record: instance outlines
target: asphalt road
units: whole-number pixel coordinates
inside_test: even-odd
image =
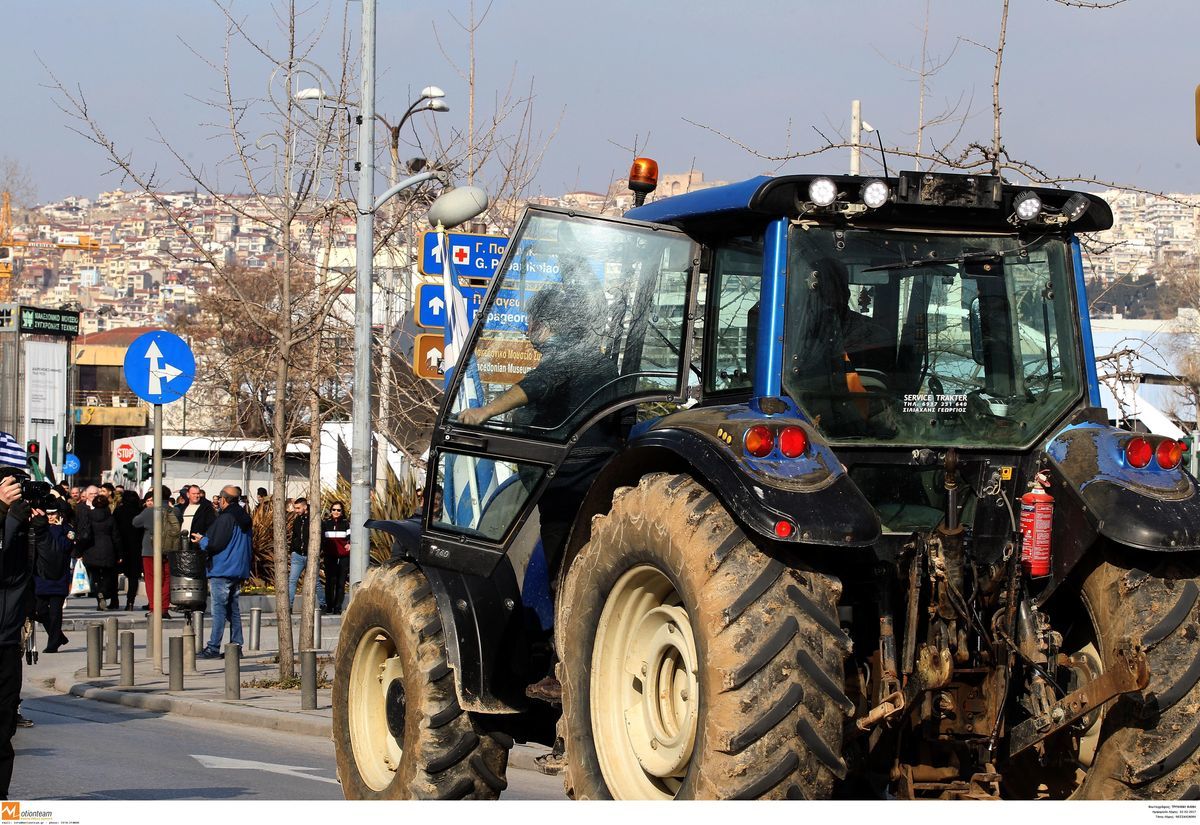
[[[25,685],[21,712],[36,723],[32,728],[18,728],[15,738],[16,760],[9,798],[24,800],[337,800],[343,797],[335,776],[332,742],[319,738],[246,728],[136,709],[38,690]],[[562,780],[525,770],[510,770],[504,799],[563,799]]]

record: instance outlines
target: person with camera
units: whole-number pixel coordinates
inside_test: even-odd
[[[69,506],[63,497],[47,497],[44,518],[36,517],[31,520],[30,537],[34,551],[34,581],[35,603],[33,618],[44,626],[47,634],[47,644],[43,652],[55,653],[69,641],[62,631],[64,603],[70,589],[73,543],[69,526],[64,523],[64,510]]]
[[[50,485],[44,482],[31,482],[21,468],[0,467],[0,596],[0,799],[8,799],[15,754],[11,741],[18,724],[24,648],[23,627],[33,607],[32,572],[33,546],[30,538],[31,532],[38,533],[35,521],[44,527],[45,511],[36,506],[49,494]]]

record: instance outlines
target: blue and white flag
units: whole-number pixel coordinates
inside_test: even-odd
[[[483,511],[503,479],[497,477],[498,466],[495,461],[472,456],[446,455],[443,500],[450,522],[458,526],[478,527]],[[449,247],[447,233],[439,232],[438,241],[445,263],[443,274],[447,313],[444,343],[444,357],[445,387],[449,388],[453,369],[457,367],[467,344],[470,328],[466,299],[460,290]],[[482,406],[486,400],[476,360],[473,356],[462,367],[464,375],[452,404],[452,412],[458,413],[467,408]],[[498,465],[502,475],[508,477],[504,465]]]
[[[11,434],[4,432],[0,432],[0,466],[19,467],[23,469],[27,467],[27,457],[26,453]]]

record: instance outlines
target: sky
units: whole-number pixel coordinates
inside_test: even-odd
[[[917,68],[928,6],[927,56],[946,64],[928,80],[927,115],[954,108],[955,118],[933,135],[958,147],[991,140],[992,52],[998,34],[1001,0],[604,0],[475,0],[476,13],[489,10],[476,34],[477,119],[490,117],[492,101],[508,86],[534,95],[533,131],[546,146],[530,195],[602,190],[627,173],[632,148],[657,159],[664,174],[701,170],[708,179],[737,180],[765,173],[848,170],[846,150],[784,163],[756,156],[737,142],[770,157],[814,148],[847,131],[853,98],[888,146],[914,147],[918,108]],[[73,194],[87,196],[122,185],[100,149],[77,133],[51,77],[85,94],[94,118],[141,169],[155,168],[166,187],[191,188],[155,131],[190,162],[213,170],[230,151],[209,101],[221,95],[226,22],[214,0],[59,0],[43,3],[5,1],[5,127],[0,134],[0,157],[25,165],[43,203]],[[1053,174],[1090,176],[1156,191],[1200,192],[1200,149],[1194,137],[1194,90],[1200,79],[1195,34],[1200,28],[1198,0],[1130,0],[1110,10],[1071,9],[1051,0],[1011,0],[1001,91],[1004,142],[1009,152]],[[433,116],[441,133],[466,127],[468,83],[450,62],[466,66],[468,38],[456,22],[469,19],[470,0],[378,0],[377,110],[395,116],[429,83],[445,89],[449,113],[416,115],[405,128],[406,142],[428,133]],[[361,6],[356,0],[297,0],[300,31],[325,30],[310,57],[330,72],[337,72],[340,28],[347,23],[357,51]],[[284,43],[274,3],[263,0],[226,0],[244,28],[274,52]],[[240,97],[264,97],[272,65],[243,45],[230,51],[230,80]],[[238,190],[236,177],[224,170],[223,189]],[[891,170],[913,163],[892,157]],[[878,170],[874,154],[863,169]]]

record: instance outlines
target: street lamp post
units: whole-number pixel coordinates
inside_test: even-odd
[[[359,173],[357,200],[355,318],[355,347],[352,407],[350,581],[352,590],[364,578],[369,550],[366,520],[370,518],[370,494],[372,480],[371,373],[372,329],[372,272],[374,236],[374,168],[373,135],[375,116],[375,46],[376,0],[362,0],[362,46],[363,54],[361,110],[357,120],[359,128],[356,167]]]

